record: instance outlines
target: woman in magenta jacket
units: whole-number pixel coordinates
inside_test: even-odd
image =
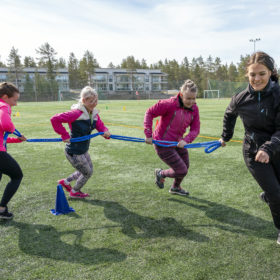
[[[173,184],[169,191],[171,193],[185,196],[190,194],[181,187],[181,183],[183,179],[187,174],[189,167],[189,161],[188,150],[183,147],[187,144],[193,142],[199,133],[200,129],[199,111],[196,102],[197,87],[192,80],[186,80],[177,96],[165,100],[161,100],[156,104],[149,108],[146,112],[144,120],[144,132],[146,137],[145,142],[148,144],[152,144],[153,139],[157,140],[174,141],[178,142],[177,147],[162,147],[155,145],[155,149],[158,155],[170,168],[165,170],[159,169],[155,169],[155,183],[160,188],[164,188],[164,181],[166,177],[174,178]],[[159,124],[156,127],[154,132],[152,131],[153,119],[160,116]],[[189,133],[184,137],[185,132],[188,127],[190,128]]]
[[[87,86],[82,89],[79,102],[71,107],[70,111],[57,114],[50,119],[55,132],[61,135],[62,140],[67,143],[65,149],[65,154],[67,159],[76,170],[76,171],[64,179],[59,180],[58,183],[62,185],[69,194],[70,198],[85,198],[90,195],[81,191],[82,188],[93,174],[93,166],[90,155],[88,152],[90,143],[90,140],[86,140],[81,142],[70,142],[70,139],[90,135],[94,129],[100,132],[104,132],[104,138],[110,138],[110,133],[108,129],[104,124],[100,118],[96,107],[98,103],[98,95],[94,88]],[[63,123],[68,123],[71,132],[69,134],[63,125]],[[72,188],[70,184],[72,180],[77,180],[73,188]]]
[[[0,219],[12,219],[13,215],[8,209],[7,205],[8,203],[16,192],[20,184],[23,177],[22,171],[19,165],[16,160],[7,153],[4,141],[4,136],[5,132],[13,133],[15,131],[15,127],[11,120],[11,107],[17,105],[17,101],[20,95],[18,89],[14,85],[10,83],[5,82],[0,84],[0,181],[3,174],[8,175],[11,180],[6,186],[0,204]],[[7,143],[24,141],[27,139],[23,136],[17,138],[8,138]]]

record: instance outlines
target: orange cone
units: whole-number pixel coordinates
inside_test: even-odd
[[[158,126],[159,122],[159,120],[156,120],[155,128]]]

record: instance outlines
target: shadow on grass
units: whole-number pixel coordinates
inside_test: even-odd
[[[204,211],[206,216],[223,224],[195,225],[196,226],[201,226],[216,227],[228,231],[261,237],[262,238],[270,239],[274,239],[275,237],[271,232],[271,228],[274,228],[273,223],[254,216],[242,211],[225,205],[194,197],[189,197],[185,200],[182,200],[174,198],[167,199],[170,201],[187,205],[188,206]]]
[[[92,204],[92,205],[104,207],[104,213],[107,218],[113,221],[118,223],[121,227],[121,231],[126,235],[132,238],[151,238],[158,237],[173,236],[177,237],[184,238],[198,242],[204,242],[208,241],[208,237],[201,234],[185,228],[173,218],[168,217],[158,220],[150,217],[142,216],[130,211],[119,203],[112,201],[90,200],[84,200],[84,202]]]
[[[13,226],[19,229],[19,246],[20,250],[29,255],[36,256],[69,262],[72,263],[81,263],[86,265],[90,265],[104,263],[114,263],[124,261],[126,258],[126,254],[113,249],[105,248],[99,248],[89,249],[81,245],[81,238],[84,230],[63,231],[59,232],[53,226],[37,224],[29,224],[13,221],[9,221],[3,225],[6,226]],[[64,242],[60,239],[66,235],[75,235],[75,241],[73,245]]]

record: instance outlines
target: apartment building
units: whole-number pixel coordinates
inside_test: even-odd
[[[118,92],[129,92],[133,91],[144,92],[160,92],[167,89],[167,74],[163,73],[161,70],[157,69],[149,70],[151,69],[141,69],[131,70],[127,69],[105,68],[95,68],[95,74],[90,77],[91,81],[98,92],[107,92],[111,93]]]
[[[94,74],[88,76],[88,84],[94,87],[99,92],[113,94],[119,92],[131,92],[135,91],[142,92],[159,92],[167,90],[167,75],[158,69],[138,69],[134,70],[110,68],[96,68]],[[36,74],[43,76],[47,75],[47,68],[24,68],[19,72],[11,71],[7,68],[0,68],[0,82],[9,81],[14,82],[23,94],[27,77],[28,76],[30,80],[34,82]],[[64,92],[70,91],[69,84],[69,74],[67,69],[57,69],[55,78],[59,87],[59,91]]]
[[[45,68],[22,68],[20,72],[15,71],[11,71],[7,68],[0,68],[0,82],[3,82],[8,81],[12,82],[19,88],[20,92],[24,93],[25,84],[28,76],[31,82],[34,82],[35,78],[35,75],[38,75],[46,77],[47,75],[47,69]],[[69,79],[68,70],[66,69],[57,69],[56,72],[55,80],[57,81],[59,88],[60,91],[69,91]]]

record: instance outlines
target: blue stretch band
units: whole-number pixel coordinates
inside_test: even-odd
[[[10,133],[11,132],[5,132],[3,140],[3,144],[6,149],[7,149],[7,139]]]
[[[199,148],[204,147],[206,153],[211,153],[222,145],[219,141],[209,141],[211,142],[196,143],[188,144],[183,147],[186,148]],[[110,135],[110,138],[117,140],[129,141],[134,142],[139,142],[144,143],[145,139],[141,138],[124,136],[118,135]],[[159,146],[164,147],[176,147],[178,144],[178,142],[171,141],[153,140],[152,139],[152,143]],[[93,134],[75,138],[70,139],[70,142],[79,142],[86,141],[99,135],[103,135],[105,133],[103,132],[99,132],[94,134]],[[28,139],[25,141],[30,142],[60,142],[63,140],[60,138],[44,138],[42,139]],[[14,134],[19,137],[21,136],[20,132],[17,130],[15,130]],[[3,140],[7,139],[9,133],[6,132]]]

